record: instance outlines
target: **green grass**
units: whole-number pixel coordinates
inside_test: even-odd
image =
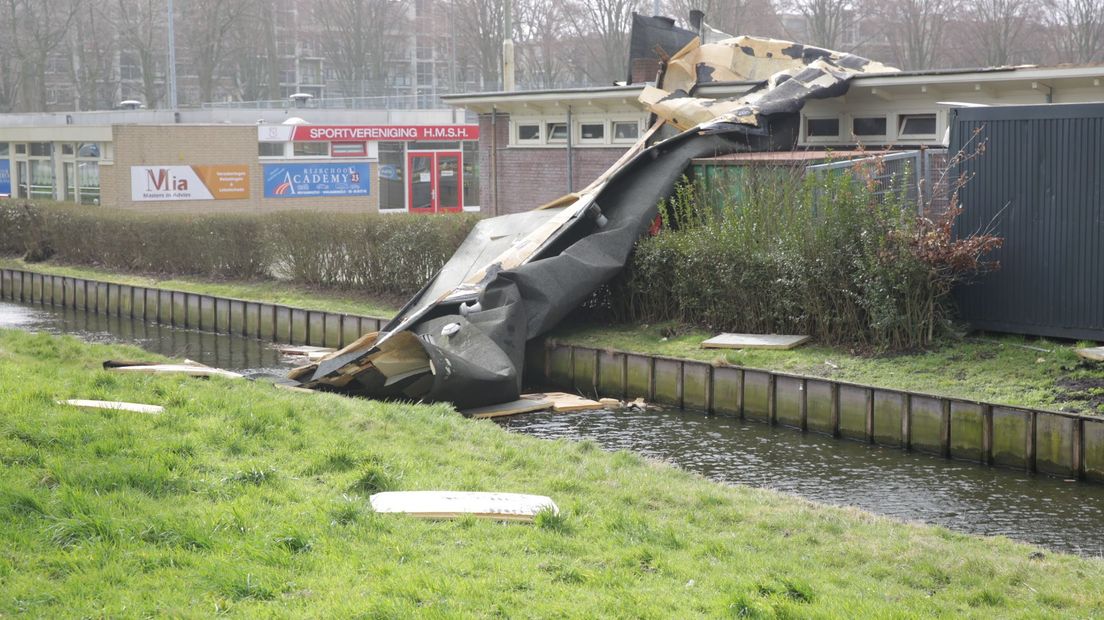
[[[32,270],[37,272],[139,286],[156,287],[196,293],[266,302],[323,311],[364,315],[385,318],[391,318],[406,300],[387,300],[360,294],[356,291],[337,291],[329,289],[315,289],[274,280],[254,281],[215,281],[185,278],[174,278],[164,279],[154,276],[124,274],[86,267],[77,267],[47,263],[27,263],[21,260],[9,258],[0,258],[0,267]]]
[[[717,334],[697,329],[678,328],[672,324],[637,326],[562,325],[550,335],[555,341],[603,349],[612,349],[724,363],[828,378],[889,388],[915,391],[1002,404],[1104,414],[1104,364],[1085,362],[1076,355],[1074,348],[1093,344],[1061,342],[1010,335],[982,335],[956,339],[947,338],[931,350],[887,355],[867,355],[811,343],[788,351],[768,350],[745,350],[733,351],[701,349],[700,342]],[[1073,388],[1067,382],[1081,382],[1081,387]]]
[[[1104,614],[1104,561],[1053,553],[1000,538],[984,539],[809,502],[764,490],[724,486],[628,452],[604,453],[593,443],[549,442],[507,433],[488,421],[465,420],[448,407],[386,404],[331,395],[290,393],[253,383],[109,374],[98,367],[103,358],[138,356],[136,349],[83,344],[73,339],[0,330],[0,532],[0,616],[64,617],[231,616],[242,617],[679,617],[968,617],[989,618],[1086,617]],[[468,519],[435,522],[370,512],[366,495],[384,490],[446,489],[509,491],[552,495],[562,509],[561,515],[543,514],[533,526]],[[83,411],[56,405],[54,400],[73,397],[130,400],[164,405],[163,415]]]

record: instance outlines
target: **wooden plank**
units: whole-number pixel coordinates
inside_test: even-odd
[[[552,409],[554,404],[551,400],[541,399],[522,398],[516,401],[464,410],[460,412],[464,415],[476,419],[482,419],[499,417]]]
[[[549,508],[555,515],[560,511],[551,498],[546,496],[509,493],[439,491],[410,491],[406,492],[381,492],[369,497],[372,509],[378,513],[401,513],[421,518],[438,519],[448,519],[466,515],[496,520],[530,522],[540,512]]]
[[[556,412],[569,412],[601,409],[605,407],[602,403],[573,394],[561,392],[547,392],[549,393],[526,394],[522,394],[522,399],[538,400],[539,401],[548,400],[552,402],[552,409]]]
[[[164,413],[164,408],[157,405],[142,404],[117,401],[85,400],[83,399],[68,399],[70,400],[58,401],[58,404],[64,404],[80,408],[114,410],[127,411],[141,413],[153,414]]]
[[[708,349],[712,348],[721,349],[774,349],[785,350],[794,348],[809,340],[811,336],[803,335],[769,335],[723,333],[700,343],[701,348]]]
[[[227,378],[240,379],[245,377],[241,374],[221,369],[187,364],[153,364],[149,365],[117,366],[104,366],[107,371],[143,374],[182,374],[195,377],[210,377],[217,376]]]

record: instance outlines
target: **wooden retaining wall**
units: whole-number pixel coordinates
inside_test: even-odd
[[[1104,482],[1104,417],[1015,407],[870,386],[750,368],[717,366],[704,362],[547,342],[530,347],[527,353],[526,380],[533,384],[541,382],[590,395],[623,399],[643,398],[652,402],[735,417],[950,458],[1076,479]]]
[[[377,331],[388,321],[384,318],[318,311],[158,288],[135,286],[13,269],[0,269],[0,299],[67,308],[104,315],[135,319],[177,327],[216,333],[235,334],[279,343],[333,347],[343,347],[366,333]]]

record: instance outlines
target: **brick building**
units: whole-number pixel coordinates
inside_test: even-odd
[[[478,126],[466,122],[464,113],[450,110],[390,111],[301,110],[313,123],[284,112],[235,111],[214,113],[210,111],[168,112],[143,111],[57,115],[10,115],[0,118],[0,195],[69,201],[92,206],[100,205],[151,212],[240,212],[300,209],[354,212],[446,212],[479,210]],[[247,123],[241,119],[257,115],[263,117]]]

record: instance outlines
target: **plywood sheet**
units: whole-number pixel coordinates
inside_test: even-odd
[[[539,511],[550,509],[555,515],[560,511],[552,499],[546,496],[510,493],[443,491],[410,491],[406,492],[382,492],[370,496],[370,505],[377,513],[401,513],[423,518],[436,519],[447,519],[465,515],[498,520],[531,522]]]
[[[1077,355],[1083,358],[1092,361],[1104,361],[1104,346],[1098,346],[1100,347],[1082,348],[1076,350]]]
[[[736,349],[792,349],[808,341],[811,336],[803,335],[771,335],[722,333],[701,343],[701,348]]]
[[[552,402],[552,409],[556,412],[568,412],[601,409],[605,407],[602,403],[573,394],[560,392],[546,392],[548,393],[526,394],[522,395],[522,399],[541,400],[547,400]]]
[[[466,416],[477,419],[481,419],[499,417],[552,409],[553,401],[545,399],[533,399],[524,397],[516,401],[465,410],[461,412]]]
[[[142,404],[117,401],[85,400],[86,399],[70,399],[57,402],[64,404],[80,408],[113,410],[126,411],[140,413],[155,414],[164,412],[164,408],[157,405]]]

